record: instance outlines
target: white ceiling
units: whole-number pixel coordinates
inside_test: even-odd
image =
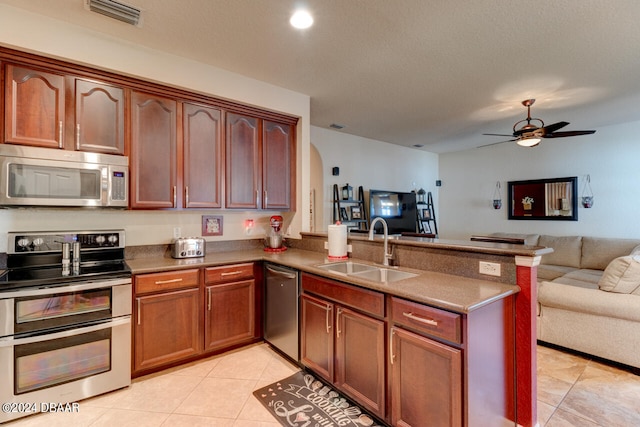
[[[526,117],[526,110],[519,102],[527,98],[537,98],[531,114],[549,124],[564,120],[572,123],[563,130],[597,129],[602,126],[639,120],[640,84],[640,1],[636,0],[191,0],[120,0],[143,10],[143,24],[140,29],[85,10],[84,0],[0,0],[5,3],[102,32],[131,42],[193,59],[311,96],[311,125],[325,128],[334,123],[345,125],[343,132],[405,146],[424,144],[423,150],[440,153],[491,144],[502,140],[482,133],[511,133],[512,124]],[[315,17],[315,25],[305,31],[294,30],[287,21],[298,5],[306,5]],[[563,139],[550,139],[542,144],[560,144]],[[575,138],[599,138],[597,134]]]

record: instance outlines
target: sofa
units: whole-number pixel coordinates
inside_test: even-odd
[[[640,258],[640,240],[605,238],[581,236],[519,235],[508,233],[493,233],[497,237],[523,238],[526,245],[549,247],[555,251],[543,256],[537,270],[538,286],[538,303],[537,340],[571,349],[640,369]]]

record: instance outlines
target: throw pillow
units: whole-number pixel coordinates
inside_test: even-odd
[[[609,263],[604,272],[602,277],[598,283],[600,289],[604,291],[623,293],[634,293],[640,286],[640,260],[632,256],[624,256],[615,259]]]

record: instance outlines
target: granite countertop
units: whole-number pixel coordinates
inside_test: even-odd
[[[247,262],[264,261],[275,263],[358,286],[460,313],[468,313],[492,302],[520,292],[519,286],[469,278],[430,271],[412,269],[401,267],[388,267],[417,274],[417,276],[389,283],[380,283],[328,271],[316,266],[331,262],[327,260],[326,254],[317,252],[291,248],[281,253],[268,253],[260,249],[210,253],[201,258],[177,259],[160,257],[126,260],[134,274],[139,274],[193,268],[198,268]],[[350,261],[382,267],[381,265],[350,258]]]

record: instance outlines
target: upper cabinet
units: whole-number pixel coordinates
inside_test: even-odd
[[[65,91],[64,76],[44,71],[7,64],[5,71],[5,99],[4,142],[53,148],[64,148],[65,104]]]
[[[177,173],[177,135],[176,131],[177,109],[177,104],[175,100],[151,94],[133,91],[131,97],[131,154],[130,158],[131,180],[130,204],[132,208],[172,208],[177,207],[178,188]]]
[[[183,103],[183,157],[184,179],[184,208],[218,208],[222,206],[221,195],[222,169],[222,135],[221,110],[212,107],[190,103]]]
[[[125,155],[124,92],[123,88],[96,81],[82,79],[19,65],[7,64],[5,71],[5,133],[4,142],[8,143],[121,155]]]
[[[121,155],[125,155],[125,141],[124,108],[125,98],[123,89],[112,85],[81,79],[75,79],[75,119],[74,123],[75,149],[82,151],[96,152]]]
[[[233,113],[228,113],[226,123],[226,208],[292,210],[295,191],[295,148],[292,125]]]

